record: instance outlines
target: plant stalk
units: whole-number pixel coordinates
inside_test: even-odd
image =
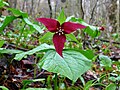
[[[17,41],[17,47],[19,42],[20,44],[20,40],[21,38],[23,33],[26,26],[26,23],[23,28],[21,30],[20,35]]]
[[[57,81],[58,76],[56,72],[55,74],[54,83],[54,90],[58,90]]]

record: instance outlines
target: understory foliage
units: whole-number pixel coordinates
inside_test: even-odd
[[[20,90],[18,89],[25,90],[50,90],[54,89],[55,90],[97,90],[94,88],[98,88],[101,90],[118,90],[120,83],[120,63],[119,59],[111,58],[113,50],[109,50],[109,43],[105,42],[101,42],[99,38],[102,32],[104,32],[104,28],[100,25],[99,27],[90,25],[80,18],[77,18],[73,16],[66,17],[63,8],[57,19],[49,19],[44,17],[36,19],[31,18],[28,14],[19,10],[12,8],[7,8],[5,9],[11,13],[7,16],[0,16],[0,64],[1,62],[0,69],[0,87],[4,90]],[[4,7],[9,4],[1,0],[0,1],[0,9]],[[56,30],[61,26],[60,30],[64,29],[63,32]],[[116,44],[115,47],[120,48]],[[36,21],[42,22],[40,23]]]

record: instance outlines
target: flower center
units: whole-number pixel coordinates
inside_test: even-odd
[[[64,29],[63,29],[60,27],[56,29],[59,30],[55,33],[57,34],[57,32],[59,36],[60,35],[64,34]]]

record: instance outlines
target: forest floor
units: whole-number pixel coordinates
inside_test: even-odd
[[[49,87],[53,87],[54,85],[52,80],[53,74],[53,73],[48,72],[44,70],[39,70],[35,64],[35,56],[33,55],[28,56],[26,59],[23,59],[20,61],[13,60],[11,64],[11,62],[10,60],[15,56],[11,54],[1,54],[0,57],[0,85],[5,86],[11,90],[19,90],[23,88],[24,87],[45,88]],[[86,83],[87,82],[91,80],[96,80],[98,75],[107,71],[102,70],[101,72],[99,69],[100,66],[98,61],[97,60],[94,64],[96,69],[93,68],[93,71],[90,70],[86,72],[86,73],[82,75]],[[120,60],[120,48],[118,48],[114,46],[110,46],[109,49],[110,52],[108,53],[110,58],[115,61],[116,61]],[[80,79],[78,79],[76,83],[73,86],[71,81],[67,78],[63,81],[68,88],[67,90],[81,90],[76,88],[80,86],[83,85]],[[43,82],[31,82],[28,84],[25,83],[24,79],[25,80],[32,80],[34,79],[45,79],[45,81]],[[90,90],[102,90],[103,87],[98,85],[99,86],[94,86],[89,89]],[[10,46],[8,46],[4,45],[4,47],[10,48],[14,48]],[[69,89],[69,87],[74,87],[77,89],[71,88],[73,89]],[[47,78],[51,78],[49,79],[50,81],[48,85],[48,81]],[[106,46],[102,46],[102,48],[106,48]],[[63,90],[65,89],[61,89],[59,90]],[[115,68],[115,66],[112,67]],[[60,79],[60,78],[61,77],[57,78]],[[25,86],[24,86],[25,84],[27,85]]]

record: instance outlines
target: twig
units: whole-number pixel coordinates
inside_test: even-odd
[[[115,56],[110,56],[110,60],[111,59],[115,61],[118,61],[120,58],[120,56],[117,56],[113,55]]]
[[[31,7],[30,12],[31,16],[33,13],[31,13],[35,10],[33,10],[34,2],[33,0],[31,2]]]
[[[50,18],[52,18],[52,9],[51,2],[52,1],[48,0],[48,3],[50,11]]]
[[[94,14],[95,9],[97,5],[98,0],[97,0],[94,7],[93,8],[91,15],[91,17],[89,23],[91,24]]]
[[[23,5],[22,10],[23,11],[25,6],[26,0],[24,0],[22,7]]]
[[[82,13],[82,19],[84,19],[84,12],[82,4],[83,2],[84,1],[80,0],[80,5]]]
[[[55,17],[56,19],[56,15],[58,4],[58,0],[56,0],[55,9]]]
[[[8,47],[10,46],[11,47],[15,48],[19,50],[26,51],[30,50],[28,49],[23,48],[19,47],[15,46],[17,45],[11,44],[5,44],[7,43],[3,44]]]
[[[120,44],[120,42],[111,41],[98,38],[97,40],[99,40],[103,42],[109,42],[115,44]]]
[[[37,78],[44,73],[45,70],[43,70],[35,77]]]

